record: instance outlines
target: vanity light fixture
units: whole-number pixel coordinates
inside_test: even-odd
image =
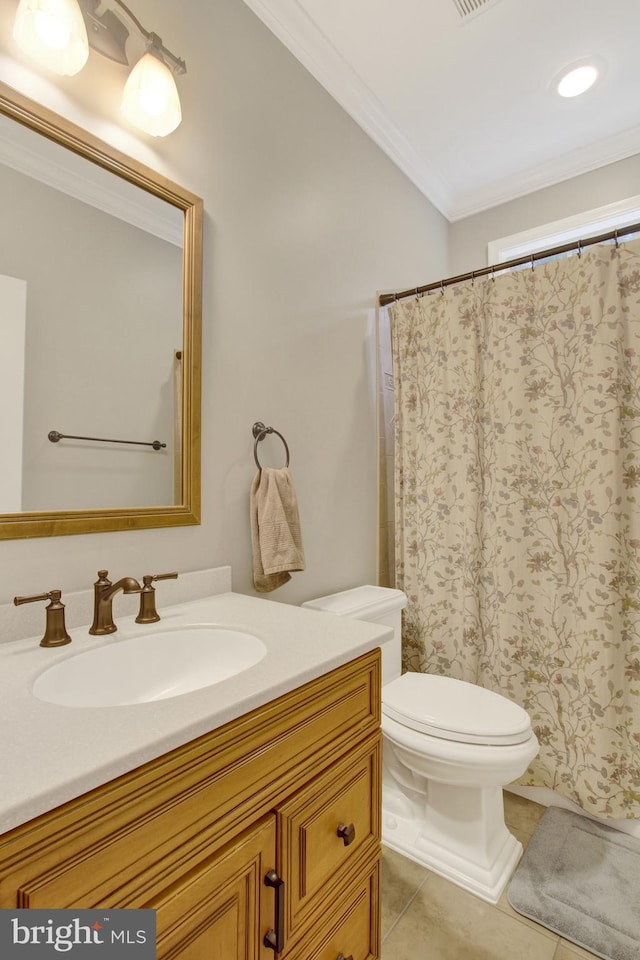
[[[20,0],[14,24],[13,35],[18,46],[26,53],[56,74],[72,76],[79,72],[87,61],[89,50],[87,32],[83,16],[76,0]]]
[[[14,28],[14,38],[20,47],[44,66],[60,74],[73,75],[79,71],[87,60],[89,46],[107,58],[132,68],[124,87],[121,111],[129,122],[153,136],[165,136],[175,130],[182,118],[180,102],[174,75],[186,73],[186,62],[170,52],[157,34],[146,30],[122,0],[20,0]]]

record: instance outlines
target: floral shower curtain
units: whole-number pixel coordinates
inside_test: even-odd
[[[398,301],[390,308],[396,399],[396,585],[408,595],[404,632],[405,669],[450,675],[485,686],[519,703],[530,713],[541,751],[520,783],[554,788],[595,816],[619,818],[640,817],[640,240],[621,245],[592,247],[573,257],[456,285],[417,299]]]

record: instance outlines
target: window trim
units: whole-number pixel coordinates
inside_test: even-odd
[[[640,221],[640,194],[578,214],[489,242],[488,247],[488,264],[493,265],[551,248],[627,226]]]

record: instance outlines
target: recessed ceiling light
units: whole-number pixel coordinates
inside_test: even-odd
[[[600,74],[598,68],[592,64],[585,64],[571,69],[563,75],[557,84],[557,91],[560,96],[567,98],[575,97],[585,92],[593,86]]]

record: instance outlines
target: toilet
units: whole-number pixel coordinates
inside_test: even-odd
[[[507,698],[476,685],[448,677],[417,673],[401,674],[401,613],[407,599],[402,591],[374,586],[363,586],[303,603],[304,607],[394,627],[393,639],[382,645],[382,703],[383,771],[382,843],[443,876],[490,903],[497,903],[522,853],[522,845],[505,827],[502,788],[522,775],[539,750],[527,712]]]

